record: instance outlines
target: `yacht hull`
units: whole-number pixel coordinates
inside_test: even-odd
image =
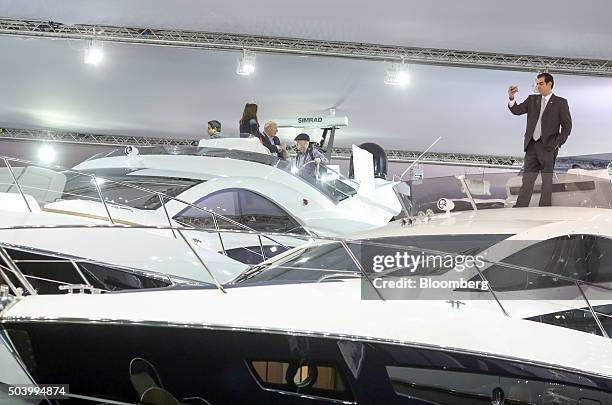
[[[612,379],[601,376],[587,375],[576,370],[553,369],[524,360],[389,342],[320,334],[291,334],[287,332],[129,322],[43,321],[5,320],[2,325],[27,369],[39,384],[69,384],[71,394],[94,398],[136,403],[139,399],[130,371],[130,364],[136,359],[143,359],[154,368],[158,385],[178,399],[198,397],[212,404],[264,403],[285,404],[315,403],[404,404],[489,404],[499,394],[512,403],[612,403]],[[310,383],[300,387],[289,381],[301,378]],[[300,378],[288,370],[300,366],[303,373]]]

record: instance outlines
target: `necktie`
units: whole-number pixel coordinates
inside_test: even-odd
[[[541,126],[542,116],[545,109],[547,103],[546,98],[542,96],[541,103],[541,107],[539,117],[534,131],[533,138],[536,141],[541,138],[542,134],[542,130]]]

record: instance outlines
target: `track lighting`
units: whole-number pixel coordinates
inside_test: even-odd
[[[247,76],[252,74],[255,70],[255,53],[247,50],[243,50],[241,56],[238,61],[238,65],[236,71],[237,75],[243,75]]]
[[[95,65],[101,62],[103,58],[102,46],[97,40],[95,35],[95,29],[93,30],[93,37],[89,41],[87,49],[85,50],[84,59],[85,64]]]
[[[388,85],[403,86],[407,85],[410,81],[409,69],[409,65],[407,65],[403,63],[392,63],[388,66],[384,83]]]

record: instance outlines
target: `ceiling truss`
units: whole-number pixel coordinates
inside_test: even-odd
[[[83,40],[92,38],[94,32],[98,40],[111,42],[163,46],[182,47],[219,50],[240,50],[245,49],[262,53],[305,55],[397,62],[401,61],[420,64],[491,69],[513,70],[534,72],[543,71],[566,74],[604,76],[612,77],[612,61],[604,60],[511,54],[447,49],[407,47],[376,44],[277,37],[169,29],[159,29],[148,27],[125,27],[76,24],[68,25],[51,21],[8,19],[0,19],[0,35]]]
[[[0,132],[0,140],[14,140],[39,141],[109,146],[156,146],[160,145],[171,146],[196,146],[199,140],[189,139],[110,135],[35,129],[24,129],[2,128]],[[469,166],[505,168],[521,168],[523,162],[522,158],[507,156],[491,156],[471,154],[428,152],[420,161],[426,164]],[[389,162],[406,163],[411,163],[420,156],[422,152],[418,151],[386,150]],[[331,158],[346,160],[351,158],[351,148],[341,147],[334,147]]]

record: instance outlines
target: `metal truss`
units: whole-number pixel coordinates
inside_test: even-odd
[[[387,45],[251,35],[211,32],[148,28],[105,26],[76,24],[66,25],[57,22],[0,18],[0,35],[70,39],[91,39],[95,30],[95,37],[101,41],[124,43],[220,50],[240,50],[245,49],[257,52],[335,57],[368,60],[393,61],[403,61],[408,63],[477,68],[528,71],[547,71],[553,73],[602,76],[612,77],[612,61],[604,60],[512,54],[444,49],[407,47]]]
[[[523,159],[518,157],[469,154],[453,153],[435,152],[429,151],[418,161],[424,164],[448,165],[463,166],[470,166],[496,168],[513,168],[518,169],[522,168],[523,163]],[[406,163],[413,163],[422,153],[422,151],[385,150],[389,162]],[[335,147],[333,151],[332,157],[339,159],[350,159],[351,153],[351,148],[343,148]]]
[[[182,146],[197,145],[198,140],[190,139],[161,138],[138,136],[130,136],[95,134],[72,132],[49,130],[0,128],[0,140],[5,139],[36,141],[47,141],[82,144],[112,146],[155,146],[160,145],[175,146],[179,145]]]
[[[155,146],[159,145],[172,146],[184,146],[197,145],[199,140],[191,139],[167,138],[159,138],[139,136],[129,136],[94,134],[73,132],[33,129],[24,129],[0,128],[0,140],[7,139],[33,141],[47,141],[67,143],[112,146]],[[507,168],[522,168],[522,158],[503,156],[491,156],[468,154],[429,152],[420,161],[425,164],[450,165]],[[387,150],[387,154],[389,162],[404,163],[412,163],[422,152],[414,151]],[[334,147],[332,154],[332,159],[346,160],[350,159],[352,148]]]
[[[156,146],[160,145],[171,146],[196,146],[199,140],[193,139],[111,135],[82,133],[50,130],[0,128],[0,140],[5,139],[32,141],[46,141],[81,144],[109,146]],[[420,161],[425,164],[468,166],[496,168],[521,169],[523,164],[523,157],[434,152],[429,151]],[[555,168],[559,170],[566,170],[576,165],[581,168],[588,169],[601,169],[608,168],[609,160],[575,156],[573,157],[558,157]],[[412,163],[422,152],[418,151],[386,150],[389,162],[402,163]],[[332,159],[345,160],[351,159],[351,148],[343,147],[334,147],[332,154]]]

